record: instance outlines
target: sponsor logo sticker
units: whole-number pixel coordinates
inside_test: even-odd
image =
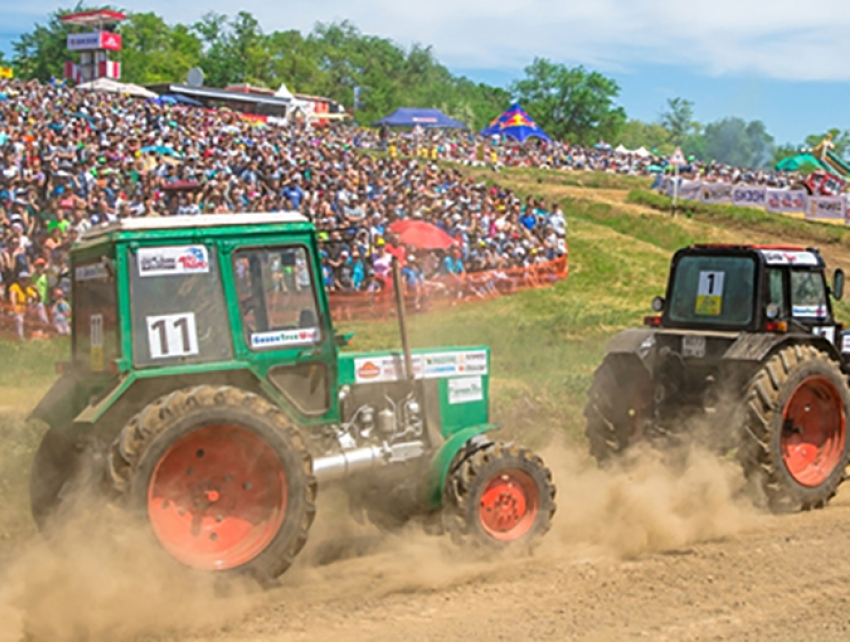
[[[200,245],[191,246],[176,246],[149,248],[139,248],[137,255],[139,274],[143,277],[183,275],[209,272],[210,266],[207,247]]]

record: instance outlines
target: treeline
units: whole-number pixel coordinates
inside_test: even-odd
[[[356,121],[366,124],[402,106],[436,107],[478,131],[517,98],[552,138],[590,146],[600,140],[633,148],[644,146],[666,156],[680,146],[686,155],[740,166],[765,167],[820,141],[823,134],[809,136],[802,144],[778,146],[761,121],[746,122],[735,116],[704,125],[694,120],[693,103],[681,98],[671,99],[655,123],[630,119],[618,101],[621,90],[615,81],[596,71],[535,59],[524,71],[524,76],[507,88],[494,87],[453,74],[435,58],[431,47],[415,44],[407,50],[387,38],[364,34],[349,22],[319,24],[307,35],[295,30],[265,32],[252,14],[242,11],[231,17],[209,12],[193,25],[169,24],[153,12],[133,13],[116,29],[123,35],[124,49],[117,57],[122,63],[123,80],[140,84],[183,81],[190,67],[202,67],[208,86],[221,87],[240,82],[277,89],[283,82],[294,92],[328,96],[355,110]],[[13,43],[13,64],[19,77],[46,80],[62,77],[69,29],[59,18],[70,11],[62,8]],[[832,130],[837,153],[850,152],[850,133]],[[95,8],[76,6],[73,11]]]

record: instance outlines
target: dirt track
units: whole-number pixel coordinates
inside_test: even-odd
[[[0,641],[17,641],[25,630],[32,640],[108,640],[119,639],[216,641],[465,640],[771,639],[778,640],[846,640],[850,634],[850,558],[847,554],[847,525],[850,521],[850,486],[824,511],[779,517],[763,514],[741,493],[742,479],[735,465],[698,453],[684,465],[667,467],[655,456],[638,457],[627,470],[600,472],[576,455],[555,451],[547,453],[559,484],[559,511],[555,525],[534,557],[473,560],[441,538],[426,536],[414,528],[399,537],[380,537],[373,529],[353,524],[332,495],[324,497],[311,542],[278,588],[265,592],[236,586],[227,597],[215,596],[210,586],[180,575],[173,566],[153,564],[135,535],[116,548],[109,528],[85,528],[54,553],[38,542],[4,573],[0,596]]]

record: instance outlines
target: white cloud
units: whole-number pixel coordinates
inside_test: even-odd
[[[850,80],[850,38],[846,37],[850,24],[846,0],[809,0],[801,5],[799,0],[714,0],[707,2],[672,0],[511,0],[431,0],[417,3],[394,0],[319,0],[273,3],[262,0],[244,0],[237,5],[224,0],[206,0],[200,3],[175,3],[162,0],[126,0],[123,4],[128,10],[155,11],[170,21],[192,22],[208,9],[229,14],[240,8],[256,14],[265,30],[311,29],[315,22],[348,19],[364,31],[391,38],[406,46],[414,42],[433,45],[439,58],[452,67],[513,70],[522,68],[535,54],[570,63],[584,63],[606,70],[621,70],[645,63],[679,63],[710,74],[740,74],[796,80]],[[56,6],[43,0],[22,3],[0,0],[0,9],[7,24],[17,25],[26,20],[42,20]]]

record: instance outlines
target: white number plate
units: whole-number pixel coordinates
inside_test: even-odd
[[[195,313],[188,313],[146,317],[146,321],[151,358],[156,359],[194,355],[199,353],[195,317]]]
[[[706,346],[706,339],[702,336],[684,336],[682,339],[682,357],[688,357],[701,358],[705,356]]]

